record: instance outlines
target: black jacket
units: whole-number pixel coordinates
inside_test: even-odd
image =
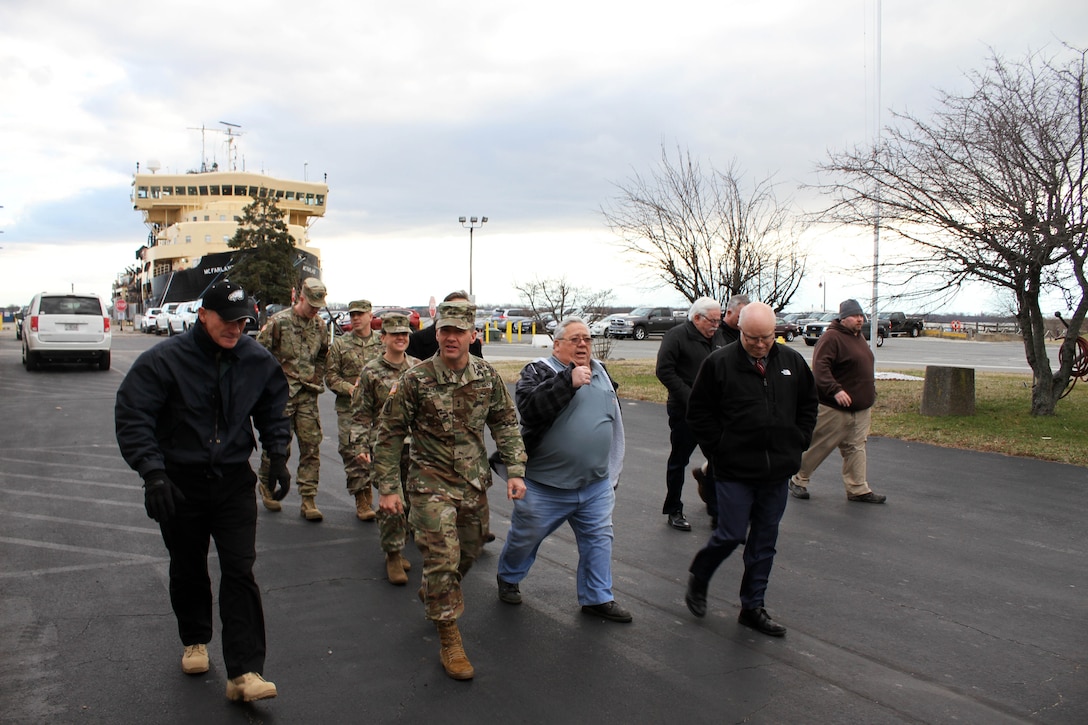
[[[199,321],[189,332],[162,342],[139,355],[118,389],[115,407],[115,435],[125,461],[142,476],[154,470],[167,470],[179,467],[204,467],[221,476],[224,470],[247,463],[255,447],[254,424],[259,432],[263,449],[270,454],[284,454],[291,435],[290,420],[284,416],[289,392],[287,382],[279,362],[257,342],[245,334],[232,350],[224,350],[215,344]]]
[[[799,471],[802,453],[808,448],[816,422],[818,403],[813,375],[803,357],[791,349],[775,343],[768,354],[766,376],[759,374],[740,343],[733,343],[715,352],[707,358],[693,386],[687,412],[687,423],[705,455],[710,458],[716,476],[741,481],[766,482],[781,481]]]
[[[667,389],[669,403],[686,406],[691,392],[691,387],[704,360],[716,349],[725,345],[724,341],[718,336],[708,340],[689,319],[683,324],[675,326],[666,333],[659,348],[656,365],[656,376]]]

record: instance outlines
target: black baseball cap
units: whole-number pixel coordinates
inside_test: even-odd
[[[235,321],[246,318],[256,321],[253,305],[242,287],[229,281],[224,281],[215,284],[206,292],[201,305],[204,309],[213,311],[220,315],[225,321]]]

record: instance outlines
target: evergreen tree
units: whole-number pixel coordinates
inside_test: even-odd
[[[294,242],[275,199],[268,194],[254,198],[243,210],[243,216],[235,233],[227,246],[239,250],[229,275],[231,281],[242,286],[248,293],[259,301],[261,309],[268,304],[288,305],[291,301],[291,291],[297,282],[297,272],[293,264],[295,255]]]

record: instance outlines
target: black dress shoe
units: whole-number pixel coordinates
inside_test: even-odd
[[[879,504],[883,504],[886,500],[886,496],[874,493],[871,491],[864,494],[856,495],[848,495],[848,500],[854,502],[858,502]]]
[[[756,609],[742,609],[738,618],[738,622],[743,625],[770,636],[780,637],[786,634],[787,628],[773,621],[769,616],[764,608],[761,607]]]
[[[623,623],[631,623],[633,618],[631,613],[621,607],[614,601],[594,605],[583,605],[581,609],[583,613],[590,614],[612,621]]]
[[[521,603],[522,599],[518,583],[508,582],[497,576],[498,592],[498,596],[501,601],[508,604],[516,605]]]
[[[699,581],[694,574],[690,574],[685,597],[685,602],[690,612],[695,616],[700,618],[705,617],[707,608],[707,583]]]
[[[675,529],[683,531],[691,531],[692,527],[681,510],[668,515],[668,523]]]

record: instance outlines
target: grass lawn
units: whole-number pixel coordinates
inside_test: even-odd
[[[1030,415],[1031,378],[1023,375],[975,373],[976,415],[968,417],[924,417],[919,414],[923,381],[877,380],[878,399],[873,411],[871,435],[923,442],[948,447],[992,452],[1088,466],[1088,383],[1079,382],[1070,395],[1058,403],[1056,416],[1034,417]],[[665,403],[665,390],[654,375],[654,360],[608,361],[607,368],[620,385],[619,394],[624,398]],[[515,382],[524,363],[491,361],[508,382]],[[921,371],[902,371],[921,378]]]

